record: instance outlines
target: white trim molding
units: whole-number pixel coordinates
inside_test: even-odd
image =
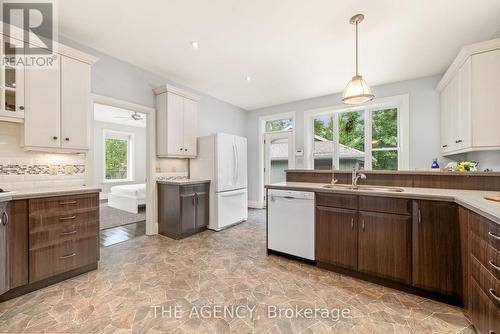
[[[316,117],[331,114],[338,114],[344,112],[367,110],[372,110],[387,107],[398,107],[398,142],[399,146],[398,165],[399,170],[409,170],[410,132],[410,121],[409,94],[404,94],[390,97],[377,98],[363,105],[355,106],[338,105],[334,106],[308,110],[304,111],[304,169],[313,169],[313,118]],[[338,123],[335,121],[334,126]],[[368,130],[371,134],[371,129]]]
[[[146,137],[146,224],[146,235],[153,235],[158,233],[157,210],[157,191],[155,175],[156,173],[156,110],[153,108],[101,95],[92,94],[92,104],[102,104],[147,114]],[[88,171],[93,171],[94,156],[93,129],[93,122],[91,122],[91,143],[86,166]],[[87,176],[87,184],[93,184],[93,173],[89,172]]]
[[[264,136],[266,132],[265,126],[267,121],[271,121],[285,119],[289,118],[292,119],[292,142],[293,152],[295,152],[295,140],[296,118],[296,114],[293,110],[293,112],[287,112],[283,113],[266,115],[260,116],[258,120],[259,124],[259,128],[258,129],[259,133],[258,138],[259,166],[258,175],[259,181],[258,183],[259,187],[258,196],[257,207],[264,208],[264,166],[265,162],[264,151]]]

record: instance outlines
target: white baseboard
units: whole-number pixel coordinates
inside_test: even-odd
[[[262,209],[263,207],[256,201],[248,201],[248,206],[249,208]]]

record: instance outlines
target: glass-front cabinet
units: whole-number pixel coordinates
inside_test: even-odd
[[[2,52],[1,57],[0,70],[0,120],[23,122],[24,117],[25,101],[24,91],[25,75],[24,67],[15,54],[6,54],[5,37],[0,38]]]

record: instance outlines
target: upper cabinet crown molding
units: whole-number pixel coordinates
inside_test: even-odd
[[[154,91],[155,95],[159,95],[163,93],[170,92],[188,99],[195,101],[199,101],[200,97],[196,95],[171,85],[167,84],[164,85],[154,89]]]
[[[435,89],[440,92],[448,85],[453,78],[455,74],[462,66],[472,55],[490,51],[500,49],[500,38],[497,38],[466,46],[463,47],[458,54],[441,79]]]

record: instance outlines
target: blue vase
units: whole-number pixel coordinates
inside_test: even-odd
[[[432,166],[431,164],[431,168],[436,169],[440,168],[439,164],[438,163],[437,159],[436,157],[433,161]]]

